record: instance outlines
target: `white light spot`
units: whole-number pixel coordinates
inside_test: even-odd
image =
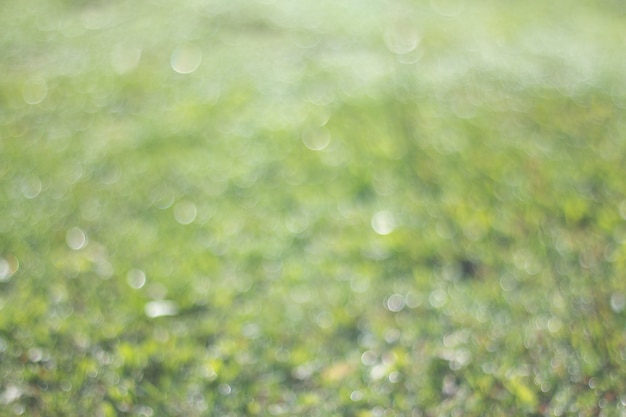
[[[514,275],[508,273],[501,276],[499,282],[502,289],[502,290],[507,292],[512,291],[516,288],[517,282],[517,281]]]
[[[563,324],[561,319],[557,317],[551,317],[548,321],[548,329],[551,333],[555,333],[557,332],[561,329]]]
[[[11,279],[12,275],[17,271],[19,267],[19,263],[18,259],[14,256],[9,254],[4,258],[0,258],[0,282],[5,282]]]
[[[437,290],[432,291],[429,296],[429,302],[432,307],[437,308],[443,307],[446,304],[447,300],[447,294],[444,290],[440,289],[435,289]]]
[[[420,35],[416,32],[404,30],[395,27],[386,31],[384,35],[384,40],[387,47],[392,53],[400,55],[408,53],[416,49],[421,40]]]
[[[309,227],[309,221],[308,217],[304,214],[300,214],[298,215],[285,218],[284,222],[287,229],[290,233],[295,234],[299,234],[305,232]]]
[[[406,295],[405,300],[405,302],[406,306],[412,309],[419,307],[423,302],[423,296],[419,294],[414,292],[410,292]]]
[[[192,223],[195,219],[197,215],[197,210],[196,206],[192,202],[186,201],[180,201],[174,208],[174,216],[177,222],[181,224],[186,225]]]
[[[42,78],[38,77],[30,80],[23,85],[22,91],[22,95],[25,102],[32,105],[41,103],[46,97],[48,93],[48,89],[47,82]]]
[[[395,328],[390,328],[392,329],[389,329],[385,332],[384,337],[385,341],[390,344],[394,343],[400,339],[402,334],[401,331]]]
[[[247,323],[243,326],[242,331],[242,333],[246,338],[251,339],[256,339],[260,337],[261,335],[261,330],[259,326],[255,323]]]
[[[394,294],[388,298],[386,304],[387,309],[390,311],[394,312],[398,312],[402,310],[404,308],[405,304],[405,300],[403,296],[399,294]]]
[[[13,255],[9,254],[4,257],[4,259],[0,258],[0,281],[8,281],[11,277],[11,275],[15,274],[20,267],[20,261]]]
[[[146,276],[144,272],[139,269],[131,269],[127,274],[127,281],[130,286],[135,289],[140,289],[145,285],[146,281]]]
[[[177,304],[172,301],[166,300],[160,300],[156,301],[152,301],[145,304],[144,311],[147,317],[151,318],[155,318],[165,316],[173,316],[178,314],[178,308]]]
[[[167,188],[163,188],[156,190],[154,190],[151,197],[152,203],[156,207],[163,210],[169,208],[174,203],[175,199],[175,194],[171,189]]]
[[[173,70],[181,74],[188,74],[192,73],[198,69],[202,61],[202,53],[199,48],[191,45],[176,48],[171,55],[170,64]]]
[[[314,372],[315,370],[314,364],[313,364],[309,362],[298,366],[294,369],[292,371],[292,376],[297,379],[302,380],[308,379]]]
[[[375,232],[381,235],[387,235],[394,231],[396,226],[396,222],[393,213],[387,210],[383,210],[374,214],[371,221],[371,226]]]
[[[617,313],[622,312],[626,306],[626,296],[624,296],[624,294],[619,293],[615,293],[611,296],[610,303],[611,307],[614,312]]]
[[[401,374],[397,371],[392,371],[388,376],[389,381],[392,383],[397,383],[400,379]]]
[[[111,53],[111,64],[115,72],[121,75],[129,72],[136,68],[139,63],[141,56],[141,49],[137,47],[127,46],[129,45],[117,44]]]
[[[67,231],[66,236],[66,242],[69,248],[73,250],[79,250],[85,247],[87,243],[87,237],[84,231],[77,227],[72,227]]]
[[[100,258],[96,260],[95,270],[99,277],[103,279],[108,279],[112,276],[114,272],[114,268],[112,264],[108,260],[104,258]]]
[[[231,385],[223,383],[218,386],[218,391],[223,395],[230,395],[232,391]]]
[[[0,259],[0,282],[4,282],[9,280],[11,275],[10,276],[9,266],[8,262],[4,259]]]
[[[23,391],[19,388],[10,384],[0,395],[0,404],[10,404],[17,400],[23,395]]]
[[[42,189],[42,184],[39,178],[35,176],[33,176],[23,180],[21,186],[21,191],[23,196],[28,199],[33,199],[37,197],[40,193]]]
[[[213,367],[208,363],[207,362],[204,366],[200,368],[201,375],[208,380],[211,381],[215,380],[218,376]]]
[[[373,351],[369,350],[364,352],[361,356],[361,361],[363,365],[368,366],[372,366],[377,363],[377,356]]]
[[[350,395],[350,399],[353,401],[359,401],[363,399],[363,394],[361,391],[355,390]]]
[[[320,151],[324,149],[329,145],[331,138],[331,134],[327,129],[323,128],[318,128],[314,129],[308,129],[303,132],[301,137],[304,144],[308,149],[316,151]]]
[[[387,375],[388,370],[386,366],[382,364],[378,364],[374,366],[373,366],[370,371],[370,378],[375,381],[379,380]]]
[[[595,377],[593,377],[588,380],[588,385],[591,389],[595,389],[596,388],[598,383],[598,379]]]

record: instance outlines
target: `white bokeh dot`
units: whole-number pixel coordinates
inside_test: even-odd
[[[66,242],[69,248],[73,250],[79,250],[85,247],[87,243],[87,237],[84,231],[77,227],[71,227],[66,233]]]
[[[195,72],[199,67],[202,61],[202,52],[198,47],[191,45],[186,45],[177,48],[173,51],[170,60],[170,64],[173,70],[181,74],[189,74]]]
[[[382,210],[374,214],[371,220],[371,225],[374,231],[378,234],[383,235],[387,235],[391,233],[395,230],[396,226],[396,221],[394,215],[390,211],[386,210]]]
[[[182,225],[186,225],[192,223],[195,219],[197,215],[197,209],[194,203],[187,201],[181,201],[175,205],[174,210],[174,216],[176,221]]]

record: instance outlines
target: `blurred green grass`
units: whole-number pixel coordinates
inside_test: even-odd
[[[0,15],[0,153],[0,415],[330,415],[361,416],[500,415],[624,415],[626,268],[626,186],[623,180],[626,97],[623,54],[625,9],[620,2],[470,2],[434,0],[421,2],[189,2],[183,5],[162,1],[141,5],[92,1],[39,1],[1,6]]]

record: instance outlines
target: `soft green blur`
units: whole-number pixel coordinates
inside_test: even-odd
[[[626,6],[620,1],[474,1],[453,0],[343,1],[168,1],[28,0],[0,5],[0,416],[243,416],[260,415],[385,417],[534,415],[626,416],[626,62]]]

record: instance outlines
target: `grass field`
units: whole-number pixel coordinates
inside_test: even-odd
[[[0,5],[0,311],[0,416],[325,416],[384,417],[451,416],[626,416],[626,8],[620,1],[528,2],[440,0],[356,1],[164,1],[31,0]]]

